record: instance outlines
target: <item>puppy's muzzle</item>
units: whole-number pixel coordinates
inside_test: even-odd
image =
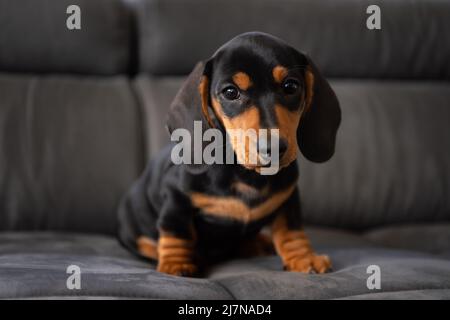
[[[277,159],[278,161],[283,158],[288,149],[288,144],[286,140],[282,138],[279,138],[278,143],[278,150],[272,150],[272,144],[270,140],[264,138],[260,138],[259,140],[258,138],[257,148],[258,154],[261,160],[266,164],[270,164],[274,159],[274,152],[278,152],[278,156]]]

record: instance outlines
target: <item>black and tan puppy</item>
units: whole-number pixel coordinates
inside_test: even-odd
[[[131,250],[143,256],[157,261],[157,270],[173,275],[193,275],[204,262],[216,261],[243,252],[258,254],[267,249],[267,239],[260,235],[261,228],[271,226],[271,240],[286,269],[301,272],[325,272],[332,266],[328,257],[315,254],[302,229],[300,201],[297,185],[298,171],[296,160],[298,146],[305,157],[312,161],[321,162],[328,160],[334,153],[335,139],[340,120],[340,109],[335,94],[309,58],[275,37],[257,32],[243,34],[226,43],[207,61],[198,63],[178,93],[169,111],[168,126],[170,132],[178,128],[193,130],[194,120],[202,121],[203,129],[218,128],[225,134],[230,129],[279,129],[279,172],[274,175],[260,175],[260,166],[246,163],[248,148],[238,148],[233,144],[236,158],[243,160],[241,164],[185,165],[173,165],[169,146],[153,160],[122,202],[119,212],[121,242]]]

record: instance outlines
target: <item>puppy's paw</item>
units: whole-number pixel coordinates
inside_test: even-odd
[[[289,271],[297,272],[310,273],[324,273],[330,270],[332,266],[329,257],[325,255],[321,255],[309,254],[310,255],[293,257],[285,262],[285,269]]]
[[[157,271],[168,274],[178,276],[191,277],[197,274],[198,270],[197,266],[194,264],[189,262],[183,261],[185,262],[174,262],[166,261],[168,262],[161,261],[159,263],[158,261]]]

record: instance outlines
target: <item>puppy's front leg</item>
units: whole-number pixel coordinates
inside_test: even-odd
[[[329,257],[325,255],[316,255],[313,250],[306,236],[301,227],[300,218],[300,206],[297,192],[293,192],[295,193],[279,211],[277,216],[272,224],[272,238],[276,251],[281,258],[286,269],[290,271],[309,273],[313,272],[324,273],[331,268],[331,263]]]
[[[186,199],[179,196],[172,195],[168,197],[161,213],[158,223],[159,234],[158,245],[158,261],[157,270],[164,273],[181,276],[191,276],[197,273],[198,269],[195,260],[195,249],[196,235],[192,221],[192,208],[189,201],[182,201]]]
[[[191,276],[197,273],[197,267],[194,261],[194,257],[195,243],[194,239],[188,239],[173,235],[166,231],[160,230],[160,237],[158,243],[158,261],[157,270],[164,273],[181,276]]]

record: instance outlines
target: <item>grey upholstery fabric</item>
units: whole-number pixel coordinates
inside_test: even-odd
[[[395,1],[383,0],[325,0],[321,1],[311,0],[254,0],[250,1],[230,0],[143,0],[138,3],[138,14],[140,33],[140,70],[156,74],[186,74],[200,60],[208,58],[216,49],[226,41],[240,33],[255,30],[271,33],[284,39],[298,49],[308,53],[326,75],[340,77],[413,78],[450,79],[450,43],[444,40],[450,38],[450,2],[435,0],[424,1],[399,0]],[[381,8],[381,30],[370,30],[366,29],[367,7],[376,4]]]
[[[323,275],[307,275],[279,271],[281,267],[278,257],[274,257],[234,261],[221,265],[219,271],[211,276],[214,280],[218,281],[228,289],[235,299],[332,299],[355,295],[370,293],[366,285],[368,276],[367,267],[374,264],[379,266],[382,271],[382,290],[390,292],[420,289],[424,290],[435,289],[448,289],[450,285],[448,278],[450,264],[449,260],[434,257],[395,250],[378,249],[346,250],[320,250],[329,254],[337,271]]]
[[[156,272],[151,264],[136,259],[118,244],[116,239],[103,236],[50,233],[0,233],[0,298],[43,298],[47,297],[60,298],[68,296],[93,297],[137,298],[210,299],[230,298],[229,294],[221,286],[204,279],[189,279],[169,276]],[[81,270],[81,290],[68,290],[66,284],[68,275],[66,271],[69,265],[78,265]]]
[[[408,290],[401,292],[398,291],[394,292],[376,293],[370,294],[366,294],[351,296],[338,299],[341,300],[450,300],[450,290],[444,289],[430,289],[428,290]]]
[[[181,82],[166,77],[158,78],[153,78],[142,74],[134,80],[135,92],[142,109],[145,126],[144,132],[146,147],[146,157],[147,161],[157,154],[170,140],[168,131],[166,127],[167,114],[169,106],[180,86]]]
[[[450,157],[450,128],[447,123],[450,118],[450,87],[448,83],[344,80],[336,80],[331,82],[342,106],[342,123],[337,136],[336,155],[326,164],[314,164],[300,156],[300,188],[304,215],[306,223],[354,229],[363,229],[395,223],[434,221],[450,221],[450,168],[448,164]],[[154,155],[170,139],[162,123],[171,99],[181,84],[181,79],[177,77],[146,78],[141,76],[137,93],[145,102],[152,120],[150,155]]]
[[[432,226],[422,224],[414,225],[390,226],[380,229],[376,229],[367,233],[366,238],[376,243],[385,247],[396,248],[400,248],[406,250],[414,250],[427,252],[444,256],[450,258],[450,234],[448,231],[450,228],[450,224],[446,223]]]
[[[0,230],[22,230],[47,229],[114,233],[116,217],[115,209],[120,198],[143,167],[143,149],[141,117],[129,83],[123,76],[113,78],[46,76],[21,76],[0,74]]]
[[[334,299],[338,298],[363,299],[405,298],[448,298],[450,290],[450,261],[441,256],[412,250],[406,251],[395,248],[385,248],[369,240],[366,236],[330,229],[306,229],[318,252],[330,254],[335,270],[325,275],[303,274],[284,272],[278,257],[274,256],[235,260],[210,268],[206,278],[197,279],[168,276],[154,271],[154,265],[134,258],[120,246],[113,237],[60,233],[0,233],[0,298],[164,298],[187,299]],[[69,265],[78,265],[81,270],[81,290],[69,290],[66,286],[67,276],[66,270]],[[381,290],[369,290],[366,285],[368,276],[367,267],[373,263],[381,267]],[[439,226],[423,226],[424,234],[423,241],[435,243],[434,237],[436,229],[450,235],[450,225],[443,229]]]
[[[33,0],[23,0],[19,2],[10,0],[0,0],[0,71],[53,73],[52,72],[97,74],[108,75],[129,72],[131,62],[134,55],[132,41],[132,16],[130,11],[121,0],[40,0],[38,4]],[[66,12],[68,5],[78,5],[81,10],[81,30],[69,30],[66,26],[66,19],[70,16]]]
[[[448,124],[450,117],[450,86],[446,83],[409,82],[335,81],[333,86],[338,96],[343,112],[343,119],[338,135],[335,155],[328,163],[317,165],[300,158],[300,190],[303,190],[303,205],[305,209],[305,218],[309,223],[356,229],[364,229],[384,225],[410,222],[443,221],[450,221],[450,168],[448,164],[450,157],[450,128]]]

